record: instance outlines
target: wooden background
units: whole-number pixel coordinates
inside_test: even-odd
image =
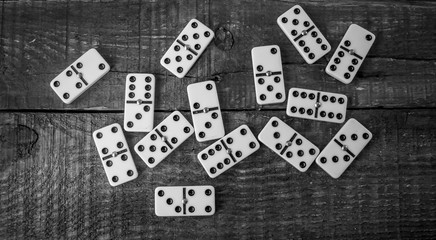
[[[354,22],[376,34],[376,41],[355,80],[349,85],[342,84],[323,72],[333,51],[313,65],[306,64],[276,24],[276,18],[297,2],[291,1],[206,1],[3,1],[1,3],[0,22],[0,239],[121,238],[274,239],[304,238],[353,239],[381,238],[424,239],[436,238],[436,4],[430,1],[310,1],[300,3],[305,9],[335,49],[349,25]],[[180,110],[191,122],[186,88],[187,84],[211,79],[216,80],[227,133],[246,122],[257,135],[271,116],[278,116],[322,149],[342,125],[287,117],[284,103],[260,108],[255,101],[250,51],[252,47],[277,43],[281,48],[286,88],[299,87],[343,93],[349,97],[347,117],[355,117],[374,133],[374,138],[340,179],[334,180],[314,163],[306,173],[301,173],[264,146],[258,152],[215,179],[210,179],[196,158],[196,154],[212,142],[200,145],[193,136],[154,169],[149,169],[135,153],[134,158],[140,175],[137,180],[113,188],[108,183],[91,136],[94,130],[115,122],[122,123],[126,73],[143,72],[156,74],[157,84],[155,123],[159,122],[175,109]],[[160,218],[155,216],[153,191],[157,186],[210,184],[216,187],[217,211],[213,217]],[[70,105],[64,105],[49,86],[50,80],[91,47],[96,47],[111,66],[111,72]],[[215,31],[217,36],[184,79],[175,78],[159,64],[159,59],[191,18],[197,18]],[[144,134],[126,133],[128,143],[132,147]]]

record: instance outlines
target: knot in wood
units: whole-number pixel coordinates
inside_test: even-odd
[[[223,26],[219,26],[215,31],[215,33],[214,44],[220,49],[226,51],[230,50],[233,46],[234,42],[233,35],[230,31]]]

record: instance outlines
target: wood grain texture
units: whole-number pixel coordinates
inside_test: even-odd
[[[276,24],[276,17],[292,6],[294,2],[278,1],[213,1],[199,1],[168,1],[146,2],[127,1],[91,2],[81,1],[67,2],[4,2],[2,17],[3,21],[1,48],[4,56],[0,66],[0,109],[58,109],[73,110],[100,109],[119,111],[123,108],[125,77],[127,73],[136,72],[154,73],[157,77],[159,92],[156,101],[156,110],[187,109],[186,86],[190,83],[211,79],[218,81],[222,108],[230,110],[245,109],[256,109],[250,51],[256,45],[278,44],[282,52],[286,88],[301,87],[343,93],[350,98],[349,108],[384,107],[388,108],[435,107],[436,101],[435,89],[436,71],[436,4],[431,2],[398,3],[394,2],[310,2],[302,4],[335,49],[349,25],[354,22],[376,33],[377,39],[355,80],[350,85],[345,85],[328,76],[323,70],[331,53],[313,65],[306,64]],[[233,45],[223,46],[220,41],[212,43],[184,79],[175,78],[159,64],[159,60],[181,30],[191,18],[197,18],[219,33],[231,33]],[[49,82],[70,63],[91,47],[97,47],[111,66],[112,71],[71,105],[64,105],[49,87]],[[283,104],[264,107],[268,109],[285,109]]]
[[[216,239],[436,239],[436,44],[436,3],[432,1],[306,1],[280,0],[274,1],[226,0],[146,1],[132,0],[16,1],[2,0],[0,14],[0,239],[141,239],[145,238]],[[263,145],[256,153],[215,179],[210,179],[196,158],[196,154],[212,143],[198,143],[193,136],[154,169],[149,169],[135,153],[132,153],[140,175],[135,181],[113,188],[108,183],[91,135],[94,130],[115,122],[123,123],[125,76],[133,72],[153,73],[156,77],[156,124],[177,108],[191,121],[186,88],[188,84],[209,79],[216,80],[225,127],[227,133],[242,124],[248,124],[256,136],[271,116],[278,116],[322,149],[342,125],[285,117],[285,103],[261,108],[256,106],[250,52],[252,47],[277,43],[281,47],[286,89],[300,87],[346,94],[349,99],[347,117],[354,117],[374,133],[374,138],[340,179],[334,180],[315,164],[302,174]],[[213,217],[161,218],[154,215],[154,188],[158,186],[210,184],[216,187],[217,211]],[[91,47],[96,47],[111,66],[111,71],[71,105],[64,105],[49,87],[49,81]],[[355,80],[350,85],[344,85],[325,74],[323,69],[350,23],[358,24],[377,34],[376,41]],[[333,51],[314,65],[307,65],[276,24],[276,17],[296,4],[302,5],[332,45]],[[177,79],[159,65],[159,60],[190,18],[197,18],[215,31],[216,37],[185,78]],[[143,137],[143,133],[125,133],[130,148]]]
[[[374,133],[374,138],[340,179],[334,180],[315,164],[305,173],[301,173],[264,146],[258,151],[216,179],[210,179],[196,158],[196,154],[209,144],[198,144],[193,136],[154,169],[149,169],[134,152],[133,156],[140,174],[138,179],[118,187],[111,187],[107,181],[91,136],[92,131],[109,124],[122,121],[122,114],[0,113],[1,177],[0,181],[1,200],[0,234],[8,238],[112,238],[167,237],[221,239],[226,238],[237,239],[342,238],[434,238],[436,230],[435,158],[433,154],[436,144],[436,112],[428,110],[358,110],[348,112]],[[213,217],[161,218],[154,216],[154,188],[159,185],[211,184],[217,189],[217,212]],[[322,149],[341,126],[339,125],[280,117]],[[223,112],[227,132],[244,123],[248,124],[256,136],[271,116],[284,116],[281,111],[246,111],[242,112]],[[126,133],[127,142],[132,147],[144,134]],[[156,118],[159,122],[170,113],[158,113]]]

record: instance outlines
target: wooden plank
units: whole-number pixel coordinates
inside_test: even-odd
[[[90,48],[97,46],[105,58],[111,66],[111,71],[118,72],[139,71],[139,58],[140,50],[139,46],[140,38],[139,27],[140,6],[139,1],[129,1],[129,4],[115,1],[106,3],[80,2],[70,2],[68,8],[68,33],[67,37],[68,47],[68,58],[65,62],[70,62],[74,61],[84,52]]]
[[[284,64],[285,88],[297,87],[341,93],[346,94],[349,99],[348,108],[391,107],[395,108],[426,107],[436,107],[436,101],[436,63],[424,61],[381,59],[368,59],[362,70],[361,77],[348,85],[343,84],[326,76],[321,65],[310,66],[305,64]],[[49,83],[56,74],[27,75],[27,77],[19,78],[14,75],[6,76],[5,86],[0,88],[0,109],[99,109],[123,111],[124,105],[125,77],[127,73],[110,72],[101,80],[70,105],[65,105],[49,87]],[[217,74],[207,79],[216,79],[221,108],[229,110],[246,109],[255,109],[260,107],[256,104],[252,72],[249,70],[237,72],[225,72]],[[181,80],[163,75],[156,75],[156,110],[188,109],[189,105],[186,90],[187,85],[208,78],[189,78]],[[286,103],[276,105],[264,106],[265,109],[285,109]]]
[[[211,4],[209,0],[189,0],[187,1],[179,2],[175,4],[174,1],[160,1],[150,4],[142,4],[141,9],[141,51],[141,71],[146,71],[172,78],[174,77],[164,68],[160,64],[160,60],[169,47],[175,40],[182,30],[191,19],[195,18],[202,22],[214,30],[213,26],[210,19],[210,9],[209,5]],[[213,73],[210,72],[212,63],[211,54],[203,54],[200,59],[194,66],[197,66],[191,70],[186,78],[199,76],[202,77],[209,76]],[[205,53],[212,50],[213,43],[211,43]]]
[[[4,20],[4,1],[2,1],[1,6],[0,26],[0,72],[2,72],[5,66],[3,65],[5,65],[3,45],[4,45],[3,40],[3,34],[4,26],[3,28]]]
[[[60,2],[33,2],[5,2],[3,48],[5,55],[4,70],[0,72],[2,93],[0,99],[2,105],[6,106],[7,102],[15,102],[15,98],[24,100],[23,104],[30,104],[28,108],[41,108],[43,103],[49,100],[43,95],[52,93],[49,84],[52,79],[88,49],[97,46],[104,57],[110,64],[113,71],[127,72],[127,69],[139,71],[139,18],[140,8],[138,2],[133,1],[129,4],[119,2],[100,4],[88,2],[76,2],[72,3]],[[52,100],[59,101],[53,95],[49,95]],[[31,95],[36,102],[31,103]],[[30,93],[29,98],[23,92]],[[11,108],[18,108],[21,106],[17,105]]]
[[[145,238],[214,238],[254,239],[265,238],[279,239],[300,238],[433,238],[436,234],[435,152],[436,146],[436,113],[432,110],[351,110],[349,115],[359,120],[374,133],[374,138],[366,148],[340,179],[334,180],[314,164],[306,173],[301,173],[264,146],[253,155],[216,179],[209,179],[196,158],[196,154],[209,144],[200,144],[192,137],[156,168],[150,170],[135,153],[134,158],[140,173],[138,179],[130,183],[114,188],[108,184],[91,136],[93,130],[114,122],[122,123],[122,114],[60,113],[0,113],[0,192],[0,235],[6,238]],[[154,215],[153,188],[163,185],[182,185],[187,184],[211,184],[217,188],[217,211],[214,216],[203,218],[159,218]],[[341,125],[298,119],[284,118],[286,122],[322,149]],[[256,135],[271,116],[284,116],[282,111],[252,111],[236,112],[223,112],[227,132],[246,122]],[[144,134],[126,133],[128,143],[132,147]],[[158,113],[156,119],[159,123],[168,113]]]
[[[436,17],[434,13],[436,6],[434,2],[409,3],[392,1],[376,2],[343,1],[333,2],[311,2],[302,4],[284,1],[263,2],[259,1],[248,3],[228,0],[213,3],[211,14],[212,25],[225,28],[232,33],[236,39],[233,48],[228,52],[220,52],[214,57],[215,61],[216,71],[220,72],[222,68],[239,69],[247,67],[251,68],[250,62],[240,61],[250,55],[251,46],[275,44],[286,47],[282,56],[284,62],[295,63],[303,63],[304,61],[277,25],[276,21],[278,16],[296,4],[301,4],[331,44],[334,50],[337,46],[351,23],[359,24],[376,34],[376,42],[369,53],[368,57],[380,57],[384,58],[434,60],[436,53],[436,46],[431,43],[435,41],[435,34],[431,32],[436,30]],[[327,61],[319,61],[325,65]]]
[[[157,110],[187,109],[186,86],[190,83],[211,78],[219,82],[222,109],[256,109],[252,76],[250,49],[255,46],[274,43],[281,47],[287,88],[295,86],[344,93],[350,97],[350,108],[390,107],[399,108],[422,107],[435,107],[436,101],[434,93],[436,70],[434,37],[436,15],[432,14],[436,8],[435,4],[430,2],[398,3],[388,1],[379,3],[371,2],[363,4],[354,1],[348,2],[322,3],[312,2],[304,5],[335,48],[350,22],[376,28],[377,42],[354,82],[345,86],[322,72],[328,59],[323,59],[317,64],[307,66],[275,24],[275,17],[294,4],[289,2],[258,3],[223,1],[215,2],[209,7],[209,1],[189,1],[185,4],[165,1],[139,3],[135,1],[130,4],[115,1],[102,3],[74,1],[67,4],[63,2],[5,2],[3,47],[4,55],[3,69],[0,73],[0,109],[64,109],[81,110],[93,108],[121,111],[123,107],[125,74],[138,71],[155,73],[158,78]],[[158,63],[160,58],[188,20],[195,17],[221,32],[229,31],[235,42],[228,51],[222,43],[212,44],[190,72],[188,77],[182,80],[174,78]],[[50,81],[71,62],[90,47],[97,47],[112,66],[112,72],[71,105],[64,105],[48,86]],[[283,104],[265,108],[274,109],[285,109]],[[257,9],[268,9],[267,14]]]
[[[4,55],[4,68],[2,72],[2,80],[4,75],[9,76],[16,81],[18,76],[27,76],[22,73],[36,74],[42,72],[47,73],[51,72],[51,66],[55,69],[65,68],[66,54],[66,37],[67,21],[66,23],[67,6],[66,2],[53,3],[30,1],[25,3],[11,2],[3,2],[3,13],[2,11],[3,25],[2,48]],[[30,86],[21,86],[25,88]]]

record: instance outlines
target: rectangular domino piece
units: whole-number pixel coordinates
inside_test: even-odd
[[[344,36],[335,52],[329,62],[326,68],[326,73],[338,80],[348,85],[354,78],[375,40],[375,35],[367,30],[355,24],[351,24]]]
[[[110,66],[97,51],[96,49],[90,49],[51,81],[50,85],[55,92],[62,101],[67,104],[71,103],[107,73],[109,72]]]
[[[282,30],[300,54],[308,64],[312,64],[318,60],[326,54],[331,50],[331,46],[329,43],[314,23],[301,6],[296,5],[290,9],[277,18],[277,23]]]
[[[147,165],[148,167],[153,168],[163,160],[193,134],[194,130],[192,126],[184,116],[178,111],[174,111],[142,139],[136,144],[134,148],[136,152]]]
[[[316,163],[333,178],[339,178],[368,143],[372,138],[372,133],[356,120],[351,117],[344,125],[317,157]]]
[[[137,170],[130,151],[121,127],[118,123],[115,123],[97,130],[93,132],[93,138],[96,146],[105,171],[109,182],[111,186],[117,186],[132,180],[136,179],[138,175]]]
[[[209,186],[179,186],[157,187],[155,190],[155,214],[158,216],[209,216],[215,214],[215,190],[213,186]]]
[[[252,56],[253,71],[254,77],[254,81],[256,96],[256,100],[259,105],[273,104],[277,103],[281,103],[285,101],[285,90],[282,65],[280,48],[276,45],[270,45],[268,46],[262,46],[253,48],[251,52]]]
[[[319,149],[304,137],[277,117],[272,117],[265,126],[258,136],[258,139],[269,148],[301,172],[305,172],[311,165],[319,153]]]
[[[196,19],[192,19],[186,26],[179,35],[161,59],[160,62],[162,66],[168,70],[173,74],[179,78],[183,78],[189,71],[207,47],[214,37],[214,32],[209,28],[205,25]]]
[[[341,123],[345,121],[348,100],[346,95],[335,93],[311,90],[310,89],[292,88],[289,91],[286,113],[288,116],[329,122],[337,123]]]
[[[237,128],[199,153],[197,157],[209,176],[209,177],[214,178],[226,171],[237,163],[243,160],[260,148],[259,143],[247,125],[242,125]]]
[[[220,138],[224,136],[225,132],[221,113],[217,91],[216,86],[214,81],[206,81],[188,85],[187,89],[191,112],[196,137],[197,141],[202,142]]]
[[[124,113],[124,130],[131,132],[148,132],[153,129],[154,119],[155,93],[155,78],[153,74],[133,73],[135,74],[128,74],[126,77],[125,104]]]

